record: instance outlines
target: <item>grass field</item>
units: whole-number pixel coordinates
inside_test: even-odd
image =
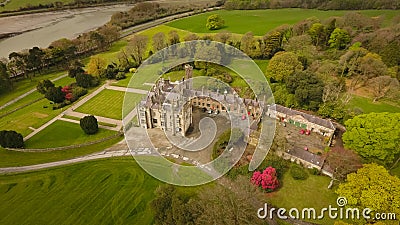
[[[65,71],[61,72],[57,72],[44,75],[39,75],[30,79],[25,79],[18,81],[14,83],[14,88],[11,92],[6,94],[0,95],[0,105],[2,105],[29,91],[35,88],[36,88],[38,82],[45,79],[50,79],[50,80],[58,77],[66,73]]]
[[[29,5],[34,6],[41,4],[43,5],[56,2],[61,2],[65,4],[75,2],[72,0],[32,0],[28,2],[25,0],[12,0],[8,3],[7,3],[5,7],[0,7],[0,12],[2,11],[17,10],[21,8],[21,7],[25,7]]]
[[[47,99],[43,99],[39,101],[22,109],[12,113],[6,117],[0,118],[0,127],[5,130],[14,130],[20,133],[25,136],[33,131],[28,127],[38,128],[42,125],[49,121],[56,116],[61,113],[63,109],[52,110],[52,106]],[[45,105],[49,108],[44,108]]]
[[[399,107],[385,103],[379,102],[373,102],[372,99],[364,97],[353,95],[353,97],[350,101],[349,104],[349,108],[360,108],[365,113],[378,112],[400,112],[400,107]]]
[[[330,181],[330,178],[323,176],[310,175],[307,180],[295,180],[291,177],[289,173],[286,173],[283,178],[281,182],[282,187],[278,191],[267,194],[267,200],[275,206],[282,207],[288,209],[292,208],[296,208],[300,210],[304,208],[312,207],[319,211],[323,208],[330,205],[335,206],[337,196],[333,190],[327,189]],[[314,221],[318,224],[332,224],[334,223],[325,216],[325,220]]]
[[[103,129],[99,129],[98,133],[94,135],[88,135],[84,133],[79,124],[63,121],[58,120],[43,130],[32,137],[25,142],[25,148],[45,148],[66,146],[85,143],[101,139],[116,134],[116,132],[114,131]]]
[[[226,30],[235,33],[243,34],[247,32],[252,31],[254,35],[262,36],[270,30],[283,24],[294,24],[304,19],[312,17],[316,17],[322,20],[332,16],[341,16],[350,11],[337,11],[333,10],[329,11],[323,11],[312,9],[278,9],[274,10],[269,9],[265,10],[222,10],[214,12],[209,12],[185,18],[167,23],[166,25],[179,29],[185,30],[196,33],[217,33],[223,30]],[[206,19],[213,14],[219,14],[225,21],[225,27],[221,30],[211,31],[206,28]],[[396,15],[398,15],[399,11],[393,10],[366,10],[360,12],[369,16],[374,16],[385,15],[387,25],[391,19]]]
[[[36,100],[44,97],[43,95],[36,91],[31,94],[10,105],[0,110],[0,115],[13,110],[20,107],[30,103]],[[56,86],[64,86],[71,83],[75,82],[75,79],[69,77],[65,77],[54,82]]]
[[[22,166],[39,164],[58,161],[69,159],[93,153],[102,151],[121,141],[124,138],[120,137],[117,137],[110,140],[96,144],[84,147],[58,151],[46,152],[21,152],[11,151],[5,150],[0,147],[0,158],[3,160],[0,160],[0,167],[7,167]]]
[[[77,109],[76,111],[89,114],[115,119],[122,119],[122,111],[125,92],[112,90],[103,90],[97,95],[86,103]],[[128,107],[133,110],[133,106],[137,104],[142,97],[142,95],[138,94],[128,93],[132,101]]]
[[[62,118],[71,119],[71,120],[80,121],[81,118],[73,116],[67,115],[63,115]],[[98,125],[101,125],[111,127],[117,127],[117,125],[116,124],[112,124],[99,121],[98,120]]]
[[[153,215],[149,205],[154,196],[154,191],[161,183],[149,175],[139,167],[131,157],[93,161],[61,167],[38,172],[34,172],[14,175],[0,176],[0,199],[2,203],[0,207],[0,224],[117,224],[153,224]]]

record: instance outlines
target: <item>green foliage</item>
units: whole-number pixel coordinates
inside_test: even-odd
[[[9,130],[4,130],[0,131],[0,146],[6,148],[22,148],[24,147],[24,143],[23,136],[15,131]]]
[[[226,131],[219,136],[217,142],[214,144],[213,149],[212,158],[215,159],[219,157],[225,149],[227,146],[231,135],[231,131],[230,129]]]
[[[293,164],[290,169],[289,171],[291,176],[296,180],[306,180],[308,177],[309,176],[306,170],[301,166],[297,164]]]
[[[388,171],[382,166],[375,164],[366,164],[355,173],[349,174],[345,183],[340,184],[336,192],[340,196],[346,197],[349,207],[370,208],[373,213],[382,212],[390,212],[399,215],[400,211],[400,189],[399,191],[400,184],[400,180],[398,177],[390,175]]]
[[[85,133],[90,135],[95,134],[97,133],[99,129],[98,127],[98,123],[96,118],[92,115],[88,116],[86,116],[81,119],[80,121],[80,125],[82,129]]]
[[[90,88],[88,87],[96,86],[98,82],[92,75],[84,73],[80,73],[78,74],[77,74],[75,78],[76,78],[76,82],[78,86],[85,88]]]
[[[65,94],[61,91],[62,87],[61,86],[57,87],[56,87],[53,86],[48,88],[46,93],[45,94],[45,98],[49,100],[54,102],[55,103],[59,103],[63,102],[65,98]]]
[[[69,77],[74,78],[78,75],[76,74],[83,74],[85,72],[83,68],[84,65],[79,61],[77,60],[75,60],[71,63],[70,64],[68,69],[68,73]]]
[[[72,102],[76,101],[80,97],[86,95],[88,92],[88,90],[82,87],[78,86],[73,86],[72,89],[72,94],[73,98],[71,100]]]
[[[290,94],[294,94],[296,100],[302,107],[306,109],[317,110],[322,102],[323,88],[324,84],[314,73],[310,72],[298,72],[288,76],[286,80],[286,86]]]
[[[267,72],[268,76],[275,80],[280,82],[284,80],[286,77],[291,75],[296,72],[304,70],[303,69],[303,67],[301,63],[298,59],[297,55],[291,52],[278,52],[272,58],[269,63],[267,68]]]
[[[44,94],[46,94],[48,92],[49,88],[54,87],[55,87],[55,84],[49,80],[47,79],[43,80],[42,80],[37,84],[36,89],[37,89],[39,93]]]
[[[155,218],[155,224],[162,224],[166,225],[173,224],[193,224],[197,216],[191,212],[189,200],[194,196],[194,193],[190,193],[186,192],[180,190],[174,186],[170,185],[162,185],[157,188],[155,192],[156,197],[150,204],[150,205],[154,212]]]
[[[7,72],[7,68],[6,64],[1,61],[0,62],[0,94],[5,93],[12,89],[12,83],[10,79],[9,74]]]
[[[344,144],[346,148],[352,149],[365,158],[370,160],[377,159],[387,164],[389,164],[393,162],[395,158],[400,152],[399,145],[400,147],[400,113],[371,113],[367,114],[363,114],[346,121],[345,124],[347,130],[343,135]]]
[[[330,37],[328,43],[330,47],[336,49],[340,50],[345,49],[350,42],[351,40],[350,36],[346,31],[339,28],[335,28]]]
[[[210,15],[207,19],[207,21],[206,25],[207,29],[212,30],[216,30],[220,29],[224,26],[225,22],[220,15],[216,14],[212,14],[214,15]]]

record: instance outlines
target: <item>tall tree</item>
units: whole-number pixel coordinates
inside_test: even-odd
[[[336,192],[340,196],[347,198],[347,206],[354,208],[357,207],[361,209],[367,208],[372,209],[371,218],[368,222],[372,222],[375,213],[394,213],[398,215],[400,214],[400,180],[398,177],[390,175],[388,171],[382,166],[375,164],[366,164],[355,173],[349,174],[345,183],[340,184]]]
[[[345,49],[350,42],[351,40],[350,36],[346,31],[339,28],[335,28],[330,37],[328,43],[330,47],[336,49],[340,50]]]
[[[83,73],[85,72],[83,68],[84,65],[79,60],[75,60],[71,62],[68,69],[68,73],[69,77],[74,78],[75,78],[77,74]]]
[[[279,52],[275,54],[275,55],[270,61],[267,68],[267,72],[268,76],[272,78],[276,81],[283,81],[285,77],[289,76],[294,73],[303,69],[303,67],[296,54],[289,52]]]
[[[80,119],[80,126],[85,133],[89,135],[92,135],[97,133],[99,129],[97,119],[92,115],[88,115],[90,116],[86,116]]]
[[[370,113],[368,114],[363,114],[346,121],[345,123],[347,131],[343,135],[344,144],[346,148],[352,149],[365,158],[369,160],[379,160],[384,163],[389,164],[393,162],[395,158],[400,152],[400,134],[400,113]]]
[[[45,94],[46,99],[47,99],[56,103],[60,103],[64,101],[65,97],[65,93],[62,92],[62,87],[60,86],[58,87],[50,87],[48,88],[46,93]]]
[[[224,31],[217,33],[215,36],[215,40],[225,44],[227,43],[230,38],[231,40],[232,34],[230,32],[226,31]]]
[[[254,36],[252,32],[248,32],[242,36],[241,41],[241,50],[248,55],[251,56],[253,55],[253,51],[255,46],[254,43]]]
[[[144,55],[146,50],[148,41],[148,37],[143,35],[134,35],[129,42],[127,49],[128,52],[130,52],[134,60],[139,64],[141,64],[143,60]]]
[[[99,77],[102,76],[106,68],[107,64],[105,60],[99,56],[93,56],[89,58],[91,59],[90,60],[88,65],[87,72],[92,75],[95,76]]]
[[[9,74],[7,72],[7,67],[5,63],[1,61],[0,62],[0,94],[5,93],[12,89],[12,83],[10,79]]]
[[[355,172],[360,168],[362,167],[361,159],[360,156],[351,150],[348,150],[341,147],[335,147],[330,150],[326,159],[326,161],[330,167],[333,171],[334,175],[334,178],[343,181],[345,180],[347,175],[351,173]]]
[[[152,39],[153,41],[153,48],[154,52],[160,51],[161,50],[166,47],[167,47],[166,37],[164,33],[163,32],[159,32],[155,34]]]
[[[47,79],[39,81],[37,87],[36,87],[39,93],[44,94],[46,94],[51,87],[55,87],[55,84],[49,80]]]
[[[2,130],[1,132],[0,130],[0,146],[6,148],[22,148],[24,147],[24,143],[23,136],[15,131]]]
[[[370,79],[368,82],[368,88],[369,86],[374,97],[374,102],[382,98],[386,97],[388,93],[394,93],[399,92],[400,88],[399,81],[395,78],[393,78],[389,76],[381,76]]]

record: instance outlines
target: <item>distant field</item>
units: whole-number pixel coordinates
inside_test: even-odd
[[[0,176],[0,201],[4,204],[0,204],[0,224],[109,224],[153,224],[153,214],[149,204],[154,197],[154,191],[162,183],[149,175],[139,167],[131,157],[93,161],[61,167],[38,172],[34,172],[12,175]]]
[[[94,135],[88,135],[84,133],[79,124],[63,121],[58,120],[53,123],[40,132],[29,139],[25,143],[25,148],[40,148],[59,147],[72,145],[86,143],[104,138],[116,134],[116,132],[114,131],[103,129],[99,129],[98,133]]]
[[[122,119],[122,111],[125,92],[122,91],[108,90],[107,89],[102,91],[97,95],[86,103],[77,109],[76,111],[89,114],[116,119]],[[130,92],[130,97],[136,101],[132,102],[130,107],[131,109],[141,99],[142,95],[138,94],[131,94]]]
[[[58,2],[62,2],[62,3],[66,4],[74,2],[74,0],[32,0],[28,1],[24,0],[11,0],[4,6],[6,7],[0,7],[0,12],[3,11],[17,10],[21,8],[21,7],[25,7],[29,5],[32,6],[37,6],[40,4],[44,5],[47,4]],[[1,3],[4,0],[0,0]]]
[[[266,10],[231,10],[233,11],[223,10],[206,13],[185,18],[168,23],[166,25],[176,28],[196,33],[217,33],[222,30],[226,30],[235,33],[243,34],[249,31],[252,31],[254,35],[262,36],[263,35],[270,30],[283,24],[294,24],[304,19],[312,17],[316,17],[322,20],[332,16],[341,16],[350,11],[337,11],[333,10],[329,11],[323,11],[312,9],[275,9],[277,10],[268,9]],[[223,29],[215,31],[211,31],[206,28],[206,19],[213,14],[219,14],[225,21],[225,26]],[[386,25],[395,16],[399,14],[400,10],[366,10],[360,12],[369,16],[374,16],[385,15]]]
[[[353,97],[350,101],[349,106],[349,108],[360,108],[365,113],[378,112],[400,112],[400,107],[399,107],[385,103],[379,102],[373,102],[372,99],[364,97],[358,96],[353,95]]]

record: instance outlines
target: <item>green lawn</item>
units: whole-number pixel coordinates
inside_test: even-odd
[[[399,107],[385,103],[379,102],[373,102],[372,99],[364,97],[353,95],[353,97],[350,101],[349,104],[349,108],[358,108],[362,109],[363,113],[380,112],[400,112],[400,107]]]
[[[128,43],[127,40],[123,39],[113,43],[110,48],[110,49],[105,52],[98,54],[95,56],[99,56],[107,61],[108,64],[110,64],[114,62],[116,63],[120,63],[118,61],[118,57],[117,57],[120,50],[125,47]]]
[[[214,12],[209,12],[181,19],[166,24],[166,25],[179,29],[185,30],[196,33],[219,33],[221,30],[211,31],[206,28],[206,21],[208,17],[213,14],[219,14],[225,21],[225,26],[222,30],[226,30],[235,33],[243,34],[249,31],[252,31],[254,35],[262,36],[270,30],[283,24],[294,24],[300,21],[314,16],[322,20],[332,16],[342,16],[349,11],[337,11],[333,10],[327,11],[323,11],[312,9],[269,9],[265,10],[222,10]],[[399,10],[366,10],[360,12],[369,16],[374,16],[385,15],[386,23],[391,20],[394,16],[399,14]]]
[[[31,94],[10,105],[0,110],[0,115],[13,110],[20,107],[30,103],[36,100],[44,97],[43,95],[36,91]],[[54,82],[56,86],[64,86],[72,83],[75,82],[75,79],[69,77],[65,77]]]
[[[3,160],[0,160],[0,167],[7,167],[22,166],[39,164],[58,161],[65,160],[69,159],[102,151],[121,141],[124,138],[120,137],[117,137],[110,140],[96,144],[80,148],[48,152],[21,152],[11,151],[5,150],[0,147],[0,158]]]
[[[18,81],[14,83],[14,90],[13,90],[9,93],[0,95],[0,105],[2,105],[29,91],[35,88],[36,88],[38,82],[44,79],[49,79],[51,80],[65,74],[67,72],[63,71],[61,72],[57,72],[44,75],[38,75],[34,77],[31,79],[25,79]]]
[[[43,5],[56,2],[61,2],[65,4],[71,3],[75,1],[71,0],[32,0],[28,1],[24,0],[12,0],[8,3],[7,3],[5,7],[0,7],[0,12],[2,11],[17,10],[21,7],[25,7],[29,5],[34,6],[41,4]]]
[[[131,73],[126,73],[126,78],[118,81],[115,83],[110,84],[113,86],[123,87],[127,87],[129,83],[131,78],[132,78],[133,74]]]
[[[125,92],[112,90],[106,90],[108,89],[102,91],[97,95],[86,103],[77,109],[76,111],[89,114],[115,119],[122,119],[122,111]],[[127,93],[132,101],[130,103],[128,107],[129,109],[133,109],[134,107],[140,100],[143,96],[139,94]]]
[[[307,180],[294,180],[289,173],[286,173],[283,178],[281,182],[282,187],[278,191],[267,194],[267,198],[266,200],[275,206],[282,207],[286,209],[295,208],[299,209],[300,211],[304,208],[312,207],[319,211],[323,208],[330,206],[328,205],[336,206],[336,200],[337,196],[333,190],[327,189],[330,182],[330,178],[323,176],[310,175]],[[333,224],[333,222],[327,218],[328,216],[326,215],[324,220],[314,221],[318,224]]]
[[[13,175],[6,175],[0,176],[0,201],[4,204],[0,204],[0,224],[117,224],[153,224],[153,214],[149,204],[154,197],[154,191],[162,183],[144,172],[131,157],[124,157],[87,162],[40,171]]]
[[[0,118],[0,125],[1,129],[8,130],[14,130],[20,133],[25,136],[33,131],[28,127],[38,128],[62,112],[65,108],[61,109],[53,110],[49,100],[43,99],[39,101],[22,109],[12,113],[6,117]]]
[[[72,145],[86,143],[97,140],[114,135],[117,132],[113,131],[104,129],[99,129],[98,133],[94,135],[88,135],[84,133],[79,124],[63,121],[58,120],[53,123],[40,132],[35,135],[29,139],[25,143],[25,148],[40,148],[59,147]]]

